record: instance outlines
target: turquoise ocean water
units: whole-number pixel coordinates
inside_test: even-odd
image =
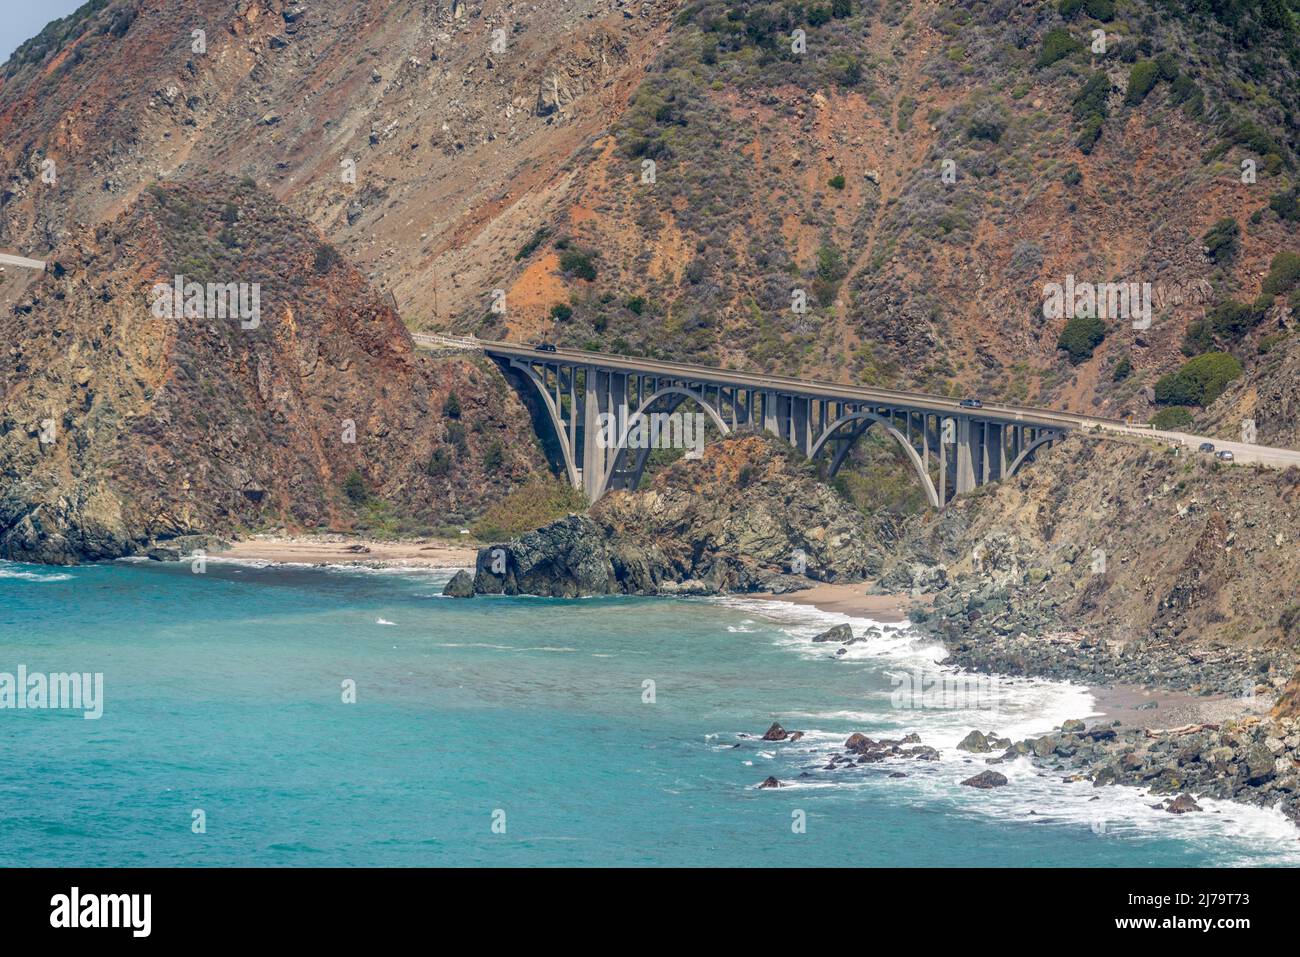
[[[1152,809],[1137,790],[1068,784],[1025,763],[999,766],[1012,784],[988,793],[958,785],[985,765],[951,747],[973,727],[1021,736],[1091,711],[1085,689],[1046,682],[1002,682],[981,698],[980,710],[896,707],[899,677],[934,672],[942,651],[900,626],[837,661],[810,636],[845,618],[774,602],[731,600],[440,598],[448,572],[348,570],[210,562],[202,575],[181,564],[124,562],[60,569],[0,562],[0,672],[103,672],[105,712],[97,721],[70,710],[0,710],[0,866],[19,865],[812,865],[1235,865],[1300,863],[1298,832],[1277,814],[1205,801],[1206,813],[1178,817]],[[829,751],[858,729],[876,737],[915,733],[944,752],[939,762],[887,762],[847,771],[822,772]],[[807,735],[798,743],[771,745],[756,739],[774,719]],[[754,788],[770,774],[793,784],[773,791]],[[356,682],[356,703],[342,702],[345,681]],[[205,816],[206,833],[192,831],[195,810]]]

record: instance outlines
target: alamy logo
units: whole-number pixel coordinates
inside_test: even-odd
[[[56,894],[51,899],[50,926],[56,928],[130,928],[136,938],[148,937],[151,932],[151,894],[82,894],[77,886],[73,886],[69,894]]]
[[[685,449],[688,460],[702,457],[705,433],[704,413],[658,413],[634,414],[628,421],[624,447],[635,450],[652,449]],[[600,449],[619,449],[619,433],[617,416],[611,413],[599,413],[597,443]]]
[[[1074,318],[1131,319],[1133,328],[1140,330],[1150,328],[1152,309],[1152,288],[1150,283],[1078,283],[1073,274],[1067,274],[1065,284],[1049,283],[1043,287],[1043,316],[1048,319]]]
[[[210,283],[186,282],[184,275],[176,275],[172,283],[156,283],[151,290],[153,316],[160,319],[195,318],[218,319],[239,318],[242,329],[254,329],[260,326],[260,283]]]
[[[103,673],[52,673],[28,672],[26,665],[19,665],[16,674],[0,671],[0,709],[29,710],[53,709],[68,710],[82,710],[84,719],[97,720],[103,716]]]

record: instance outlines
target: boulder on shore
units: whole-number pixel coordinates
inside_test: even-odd
[[[960,750],[972,753],[989,753],[992,749],[987,736],[977,730],[972,730],[956,747]]]
[[[1165,808],[1166,811],[1176,814],[1181,814],[1193,811],[1203,811],[1190,794],[1184,793],[1168,802]]]
[[[786,786],[774,776],[770,776],[757,786],[760,789],[780,788]]]
[[[456,572],[444,588],[442,595],[457,598],[470,598],[474,596],[474,577],[463,569]]]
[[[816,643],[827,642],[834,642],[845,645],[853,643],[855,639],[851,627],[847,624],[839,624],[811,639]]]
[[[1008,780],[1005,776],[998,772],[987,770],[961,782],[962,785],[980,789],[988,789],[1008,785]]]

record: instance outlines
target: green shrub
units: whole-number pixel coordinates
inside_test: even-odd
[[[1105,117],[1108,113],[1108,101],[1110,90],[1110,79],[1104,71],[1097,71],[1092,73],[1072,100],[1072,114],[1076,120],[1082,120],[1092,115]]]
[[[1065,28],[1054,28],[1046,33],[1043,38],[1042,48],[1036,62],[1038,68],[1044,68],[1084,49],[1084,43],[1074,38]]]
[[[1068,321],[1057,342],[1057,349],[1066,349],[1071,365],[1079,365],[1092,357],[1095,349],[1105,338],[1106,328],[1103,321],[1096,317],[1073,317]]]
[[[324,275],[341,259],[340,254],[331,245],[322,243],[316,247],[314,259],[314,269],[317,274]]]
[[[980,117],[972,120],[967,133],[973,138],[995,143],[999,142],[1005,130],[1006,125],[1005,121],[998,117]]]
[[[358,506],[364,504],[370,498],[363,479],[357,470],[353,470],[347,477],[343,484],[343,490],[346,496],[351,503]]]
[[[1231,217],[1225,217],[1217,221],[1203,237],[1206,255],[1217,264],[1225,266],[1236,254],[1240,229],[1235,219]]]
[[[499,469],[504,463],[504,452],[502,444],[499,440],[493,440],[484,453],[483,464],[484,468],[489,471],[494,471]]]
[[[1226,300],[1213,308],[1207,315],[1207,319],[1214,334],[1226,341],[1235,341],[1241,338],[1263,318],[1263,310],[1253,305],[1244,304],[1234,300]]]
[[[574,249],[570,249],[563,252],[560,258],[560,267],[564,273],[573,275],[580,279],[591,281],[596,278],[597,272],[592,256],[588,253]]]
[[[548,230],[545,226],[537,230],[534,234],[515,255],[514,260],[519,261],[530,255],[543,243],[548,234]]]
[[[587,501],[582,492],[548,476],[530,479],[525,485],[514,490],[488,509],[472,528],[474,535],[481,541],[505,541],[522,533],[539,527],[573,512],[582,511],[587,507]]]
[[[817,278],[830,282],[838,281],[846,275],[847,269],[843,261],[843,257],[838,248],[831,244],[823,244],[819,249],[817,255]]]
[[[1077,186],[1082,180],[1082,173],[1076,165],[1071,164],[1062,177],[1062,181],[1065,185],[1070,187]]]
[[[1116,9],[1114,0],[1086,0],[1085,7],[1088,14],[1095,19],[1105,22],[1112,20],[1115,15]]]
[[[460,419],[462,411],[460,403],[457,395],[453,390],[448,394],[443,406],[443,413],[447,418],[454,419]]]
[[[1086,119],[1076,140],[1076,145],[1085,155],[1091,153],[1101,135],[1103,126],[1102,116],[1094,114]]]
[[[846,183],[845,177],[841,174],[837,174],[828,180],[828,185],[837,190],[844,190]]]
[[[1145,98],[1159,78],[1159,72],[1155,61],[1146,60],[1135,63],[1131,69],[1125,101],[1132,106],[1139,105]]]
[[[1177,372],[1162,376],[1155,385],[1155,398],[1157,403],[1163,405],[1209,405],[1222,393],[1227,384],[1240,375],[1242,371],[1241,363],[1230,354],[1222,352],[1210,352],[1187,361]]]
[[[1277,253],[1272,260],[1269,272],[1262,285],[1262,292],[1267,295],[1272,296],[1283,294],[1292,288],[1300,279],[1300,253],[1285,250]]]
[[[549,314],[552,319],[558,322],[567,322],[572,318],[573,310],[568,304],[558,303],[551,307]]]
[[[1113,371],[1112,378],[1112,382],[1120,382],[1128,378],[1132,372],[1132,365],[1131,360],[1127,355],[1122,357],[1116,364]]]
[[[1182,406],[1174,406],[1158,410],[1149,422],[1156,428],[1169,431],[1176,430],[1192,424],[1193,416],[1190,410]]]
[[[1300,221],[1300,187],[1296,187],[1287,192],[1281,192],[1270,197],[1269,207],[1281,218],[1288,221]]]
[[[434,449],[426,466],[426,472],[430,477],[439,478],[445,477],[450,474],[453,464],[452,457],[445,448],[440,446]]]

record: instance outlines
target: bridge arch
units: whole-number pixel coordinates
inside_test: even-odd
[[[581,489],[581,485],[576,458],[565,428],[562,415],[545,383],[541,380],[530,364],[511,359],[509,363],[510,368],[525,376],[541,399],[547,412],[551,425],[559,444],[567,476],[572,487]]]
[[[921,457],[905,436],[886,419],[872,412],[858,411],[843,415],[830,424],[814,443],[809,454],[809,460],[815,460],[838,430],[851,423],[864,423],[856,428],[848,443],[838,451],[827,472],[827,478],[833,478],[838,471],[849,451],[861,436],[865,434],[873,425],[879,425],[898,442],[907,457],[920,481],[930,505],[937,508],[942,507],[938,493]]]
[[[634,421],[639,417],[646,415],[654,403],[666,397],[674,399],[660,411],[670,415],[687,399],[693,400],[710,419],[722,435],[728,435],[731,431],[718,410],[710,404],[704,394],[683,386],[670,385],[658,390],[647,397],[622,425],[617,447],[602,478],[598,497],[608,490],[611,479],[621,468],[625,468],[628,450],[627,440]],[[630,480],[632,488],[636,488],[643,474],[651,448],[638,449]]]
[[[1038,438],[1023,449],[1008,467],[1007,472],[1008,478],[1016,475],[1019,470],[1036,452],[1040,448],[1046,445],[1050,445],[1060,439],[1059,435],[1050,433]]]

